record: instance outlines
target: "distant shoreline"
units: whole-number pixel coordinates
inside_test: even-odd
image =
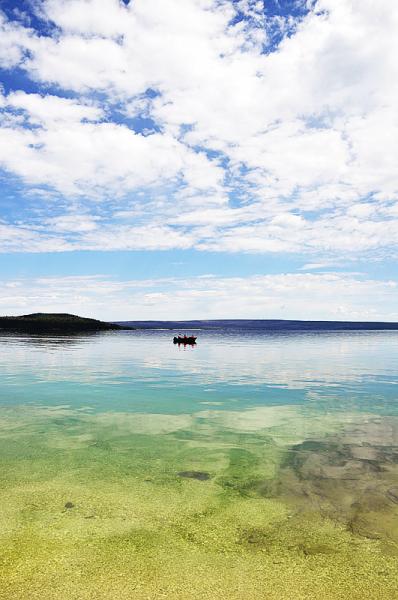
[[[116,321],[115,324],[139,329],[166,330],[188,329],[191,330],[215,330],[219,329],[244,330],[290,331],[335,331],[398,330],[398,322],[392,322],[322,321],[289,320],[261,319],[252,320],[248,319],[216,319],[212,320],[195,320],[173,321],[147,320],[137,321]]]
[[[109,322],[63,313],[36,313],[20,316],[6,316],[0,317],[0,332],[10,333],[15,332],[34,334],[66,334],[130,330],[187,331],[208,331],[227,330],[244,333],[252,331],[275,332],[327,332],[350,331],[398,331],[398,322],[390,322],[338,321],[323,321],[267,319],[221,319],[199,320],[170,321],[150,320],[121,321]]]

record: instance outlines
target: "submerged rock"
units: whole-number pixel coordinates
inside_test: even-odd
[[[197,479],[195,480],[204,481],[209,480],[211,477],[209,473],[208,472],[200,471],[182,471],[178,473],[178,476],[186,478]]]
[[[102,440],[98,440],[89,445],[91,446],[89,447],[96,448],[102,450],[107,450],[105,451],[111,450],[111,444],[107,441]]]

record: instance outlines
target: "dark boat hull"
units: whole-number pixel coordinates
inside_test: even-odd
[[[196,343],[196,339],[198,339],[194,336],[191,336],[187,337],[175,337],[173,338],[173,342],[174,344],[195,345]]]

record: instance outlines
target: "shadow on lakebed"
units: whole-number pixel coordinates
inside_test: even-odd
[[[194,479],[200,481],[206,481],[210,479],[211,477],[209,473],[204,471],[182,471],[178,473],[179,478],[180,477]]]

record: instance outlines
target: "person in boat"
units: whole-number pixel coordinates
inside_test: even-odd
[[[185,345],[186,344],[194,344],[196,341],[196,337],[192,335],[188,336],[186,334],[182,335],[183,334],[179,334],[173,338],[174,343],[178,343],[179,344],[181,343]]]

